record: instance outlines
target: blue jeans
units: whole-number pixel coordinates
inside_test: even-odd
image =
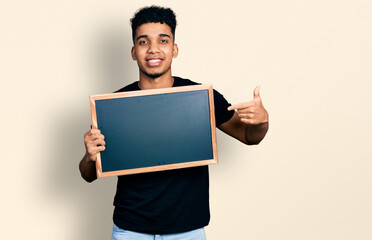
[[[206,240],[205,232],[203,228],[198,229],[187,232],[174,234],[170,234],[158,235],[147,234],[130,231],[124,230],[118,227],[114,224],[113,229],[112,236],[111,240]]]

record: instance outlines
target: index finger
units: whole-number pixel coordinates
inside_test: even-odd
[[[244,102],[246,103],[241,103],[235,104],[229,107],[228,108],[229,111],[234,110],[245,108],[246,108],[250,107],[254,105],[254,103],[250,102]]]

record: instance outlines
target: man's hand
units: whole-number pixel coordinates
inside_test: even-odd
[[[257,125],[259,124],[268,122],[268,114],[262,103],[262,102],[259,91],[261,87],[257,86],[254,90],[253,94],[254,94],[253,100],[248,102],[236,104],[229,107],[228,110],[237,110],[238,116],[240,117],[240,121],[241,121],[247,124],[253,125]]]
[[[105,144],[104,137],[98,129],[90,129],[84,136],[84,140],[86,151],[86,153],[82,160],[80,161],[79,168],[81,175],[87,182],[91,182],[97,179],[95,162],[97,159],[97,154],[100,152],[105,150]]]
[[[90,129],[84,136],[84,140],[86,151],[86,155],[89,161],[96,161],[97,159],[97,154],[100,152],[105,150],[105,146],[104,135],[101,134],[100,130],[96,129]]]

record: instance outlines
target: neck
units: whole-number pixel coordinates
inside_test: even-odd
[[[139,88],[142,90],[153,89],[164,88],[168,88],[173,86],[174,79],[173,78],[170,71],[157,78],[151,78],[145,74],[141,72],[140,71],[140,75]]]

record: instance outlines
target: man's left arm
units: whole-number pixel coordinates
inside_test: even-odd
[[[252,101],[237,104],[233,105],[228,108],[229,111],[236,110],[232,118],[218,127],[222,131],[246,144],[251,145],[255,145],[260,143],[265,136],[268,130],[268,113],[262,104],[262,100],[259,93],[260,87],[256,87],[254,91],[254,97]]]

